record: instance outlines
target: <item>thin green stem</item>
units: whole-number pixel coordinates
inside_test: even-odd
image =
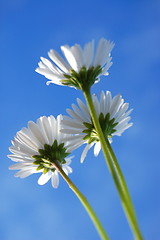
[[[136,240],[142,240],[142,236],[139,229],[134,209],[129,193],[126,183],[121,170],[119,166],[118,162],[108,140],[106,140],[104,136],[95,110],[91,95],[89,90],[83,92],[87,102],[88,107],[89,107],[92,119],[93,122],[100,141],[107,165],[115,183],[118,192],[124,209],[129,222]]]
[[[128,188],[124,178],[123,174],[119,165],[117,159],[111,146],[107,138],[106,141],[106,142],[108,150],[112,160],[118,176],[119,176],[119,180],[123,191],[126,196],[128,203],[129,204],[133,214],[136,220],[136,214],[134,209],[133,206],[130,194],[128,190]]]
[[[109,240],[109,238],[106,233],[98,218],[95,213],[93,209],[86,198],[75,185],[65,173],[61,167],[58,163],[55,163],[54,166],[55,166],[57,170],[61,175],[67,183],[69,186],[79,199],[82,204],[86,210],[90,217],[100,236],[102,240]]]

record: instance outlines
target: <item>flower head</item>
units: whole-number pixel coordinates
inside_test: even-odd
[[[129,122],[131,118],[129,115],[133,109],[127,111],[129,104],[124,102],[124,100],[121,95],[117,95],[112,98],[111,92],[107,91],[105,94],[102,90],[99,101],[95,93],[92,97],[97,116],[105,138],[112,142],[112,137],[115,135],[119,136],[128,128],[133,125]],[[101,149],[101,145],[88,108],[85,105],[80,99],[77,99],[78,107],[74,104],[72,104],[72,110],[67,108],[67,112],[71,117],[65,116],[62,122],[62,128],[61,132],[66,133],[70,133],[80,135],[83,139],[83,143],[88,143],[84,150],[81,157],[81,162],[83,162],[89,149],[94,145],[94,155],[97,156]]]
[[[17,163],[9,167],[13,170],[20,170],[14,175],[17,177],[24,178],[34,173],[42,173],[38,180],[38,184],[42,185],[46,183],[50,179],[54,188],[58,188],[59,180],[58,172],[56,168],[57,163],[63,170],[67,175],[72,172],[72,168],[69,166],[71,162],[71,157],[66,158],[72,151],[80,145],[80,141],[73,138],[73,136],[64,134],[60,132],[60,126],[62,119],[62,115],[59,115],[56,120],[53,116],[47,117],[44,116],[39,118],[36,123],[29,121],[28,124],[28,128],[23,128],[18,132],[17,132],[16,136],[12,142],[12,145],[9,149],[13,154],[7,156],[13,161]]]
[[[65,85],[73,87],[83,90],[86,88],[90,88],[95,82],[99,81],[99,75],[108,75],[108,70],[112,64],[110,54],[111,51],[115,44],[103,38],[101,38],[95,51],[94,46],[94,41],[88,42],[90,43],[85,44],[83,50],[80,45],[76,44],[70,48],[68,45],[61,46],[61,49],[66,59],[66,62],[55,50],[51,50],[48,52],[49,58],[54,62],[52,62],[45,58],[41,57],[41,61],[39,62],[39,66],[35,71],[43,75],[50,80],[46,84],[54,83],[60,85]]]

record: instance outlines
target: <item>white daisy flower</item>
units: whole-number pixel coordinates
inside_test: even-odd
[[[112,64],[110,54],[114,46],[114,43],[107,40],[103,38],[101,38],[96,49],[95,49],[94,45],[94,41],[88,42],[90,43],[85,44],[83,50],[80,45],[76,44],[70,48],[68,45],[61,46],[61,49],[66,59],[62,58],[55,50],[50,50],[48,53],[49,57],[52,61],[52,62],[45,58],[41,57],[41,61],[38,63],[39,67],[35,71],[45,76],[45,77],[51,81],[47,81],[47,85],[51,83],[62,85],[67,85],[73,87],[77,89],[83,89],[87,87],[91,87],[94,83],[99,81],[100,75],[108,75],[108,70]]]
[[[81,144],[79,138],[80,137],[75,138],[71,135],[65,134],[60,132],[60,126],[63,116],[59,115],[56,120],[52,115],[48,117],[43,116],[39,118],[36,123],[29,121],[28,124],[28,128],[23,128],[18,132],[17,132],[16,136],[12,142],[12,145],[9,149],[13,154],[7,156],[13,161],[17,163],[9,167],[12,170],[20,170],[14,175],[17,177],[24,178],[34,173],[42,173],[38,180],[38,184],[42,185],[46,183],[50,178],[53,187],[56,188],[58,187],[59,181],[58,171],[56,169],[56,163],[58,163],[66,174],[72,173],[72,168],[69,166],[71,162],[72,157],[66,158],[69,154]]]
[[[129,116],[132,110],[127,111],[129,104],[124,102],[124,100],[121,95],[117,95],[112,98],[111,92],[107,91],[105,94],[102,90],[99,101],[95,93],[92,97],[95,109],[103,132],[105,137],[112,143],[112,137],[116,135],[119,136],[128,128],[132,126],[132,123],[129,123],[131,117]],[[73,134],[80,135],[83,139],[83,143],[87,143],[87,144],[83,151],[81,158],[81,162],[83,162],[89,149],[94,145],[94,155],[97,157],[101,149],[101,145],[92,120],[89,110],[81,100],[77,98],[78,107],[74,104],[72,104],[72,110],[67,108],[67,112],[71,117],[65,116],[62,122],[62,128],[61,132],[68,134],[68,133]]]

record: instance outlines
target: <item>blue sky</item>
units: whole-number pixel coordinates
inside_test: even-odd
[[[113,63],[108,77],[102,77],[100,82],[92,87],[92,92],[98,94],[103,90],[109,90],[114,94],[121,93],[125,100],[134,110],[132,114],[133,127],[126,131],[122,137],[115,137],[112,144],[128,184],[136,210],[142,232],[145,240],[160,240],[160,230],[158,222],[160,221],[160,192],[159,184],[160,180],[159,141],[159,120],[160,112],[159,108],[160,100],[159,90],[160,86],[159,79],[160,47],[160,1],[152,0],[148,1],[140,0],[135,1],[115,0],[111,1],[99,0],[92,1],[88,0],[76,1],[71,0],[65,1],[42,0],[36,1],[30,0],[0,0],[0,42],[1,54],[0,63],[1,69],[0,73],[1,85],[0,103],[1,121],[0,127],[1,137],[0,156],[1,160],[0,169],[0,240],[40,240],[45,239],[68,240],[97,240],[99,237],[86,213],[76,197],[61,178],[60,185],[56,190],[52,188],[50,182],[43,186],[37,185],[38,173],[23,180],[14,177],[14,172],[7,169],[12,163],[8,158],[10,142],[18,130],[27,125],[28,120],[35,120],[43,115],[51,115],[66,114],[65,110],[75,102],[77,97],[83,99],[82,93],[71,88],[53,85],[45,86],[46,79],[34,71],[41,56],[47,57],[47,52],[52,48],[60,52],[59,45],[78,43],[82,45],[93,39],[97,41],[102,37],[115,41],[115,46],[112,54],[113,58]],[[95,159],[91,150],[84,164],[80,164],[79,160],[82,148],[74,152],[75,157],[72,164],[73,170],[71,177],[74,182],[87,197],[107,231],[112,240],[133,240],[130,230],[123,213],[118,196],[104,160],[102,153]]]

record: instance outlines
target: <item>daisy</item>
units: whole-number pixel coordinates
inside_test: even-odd
[[[84,48],[77,44],[71,47],[67,45],[61,46],[61,50],[65,58],[65,59],[60,56],[56,51],[51,49],[48,53],[49,58],[53,61],[49,61],[48,59],[41,57],[41,61],[38,63],[39,67],[35,71],[45,76],[50,81],[47,81],[47,85],[51,83],[70,86],[75,88],[83,90],[86,88],[90,88],[94,83],[99,81],[100,75],[108,75],[108,70],[112,64],[110,54],[114,46],[114,43],[107,40],[103,38],[101,38],[96,49],[95,49],[94,45],[94,41],[88,42],[90,43],[85,44]]]
[[[119,136],[128,128],[132,126],[132,123],[129,123],[131,117],[129,116],[132,110],[127,111],[129,104],[124,102],[124,100],[121,95],[117,95],[112,98],[111,92],[107,91],[105,94],[102,90],[99,101],[96,95],[92,95],[93,102],[99,121],[101,127],[104,134],[105,138],[109,140],[110,144],[112,141],[112,137],[116,135]],[[81,158],[81,162],[83,162],[89,149],[94,145],[94,155],[97,157],[101,149],[101,144],[98,136],[95,129],[89,110],[81,100],[77,98],[78,107],[74,104],[72,104],[72,110],[67,108],[67,112],[71,117],[65,116],[62,122],[62,128],[61,132],[68,134],[68,133],[73,134],[80,135],[83,139],[83,143],[87,144],[83,151]]]
[[[39,118],[35,124],[32,120],[28,122],[28,128],[22,128],[16,135],[12,142],[12,146],[8,149],[13,153],[7,156],[13,161],[17,163],[9,167],[12,170],[20,170],[14,175],[17,177],[24,178],[34,173],[42,173],[38,180],[38,184],[42,185],[46,183],[50,178],[53,187],[57,188],[59,183],[59,179],[58,172],[56,168],[56,163],[60,166],[67,175],[72,172],[72,168],[69,166],[71,162],[72,157],[66,158],[71,152],[81,144],[78,136],[77,139],[70,135],[66,134],[60,132],[60,126],[62,119],[62,115],[57,116],[57,119],[52,116],[46,117],[44,116]]]

